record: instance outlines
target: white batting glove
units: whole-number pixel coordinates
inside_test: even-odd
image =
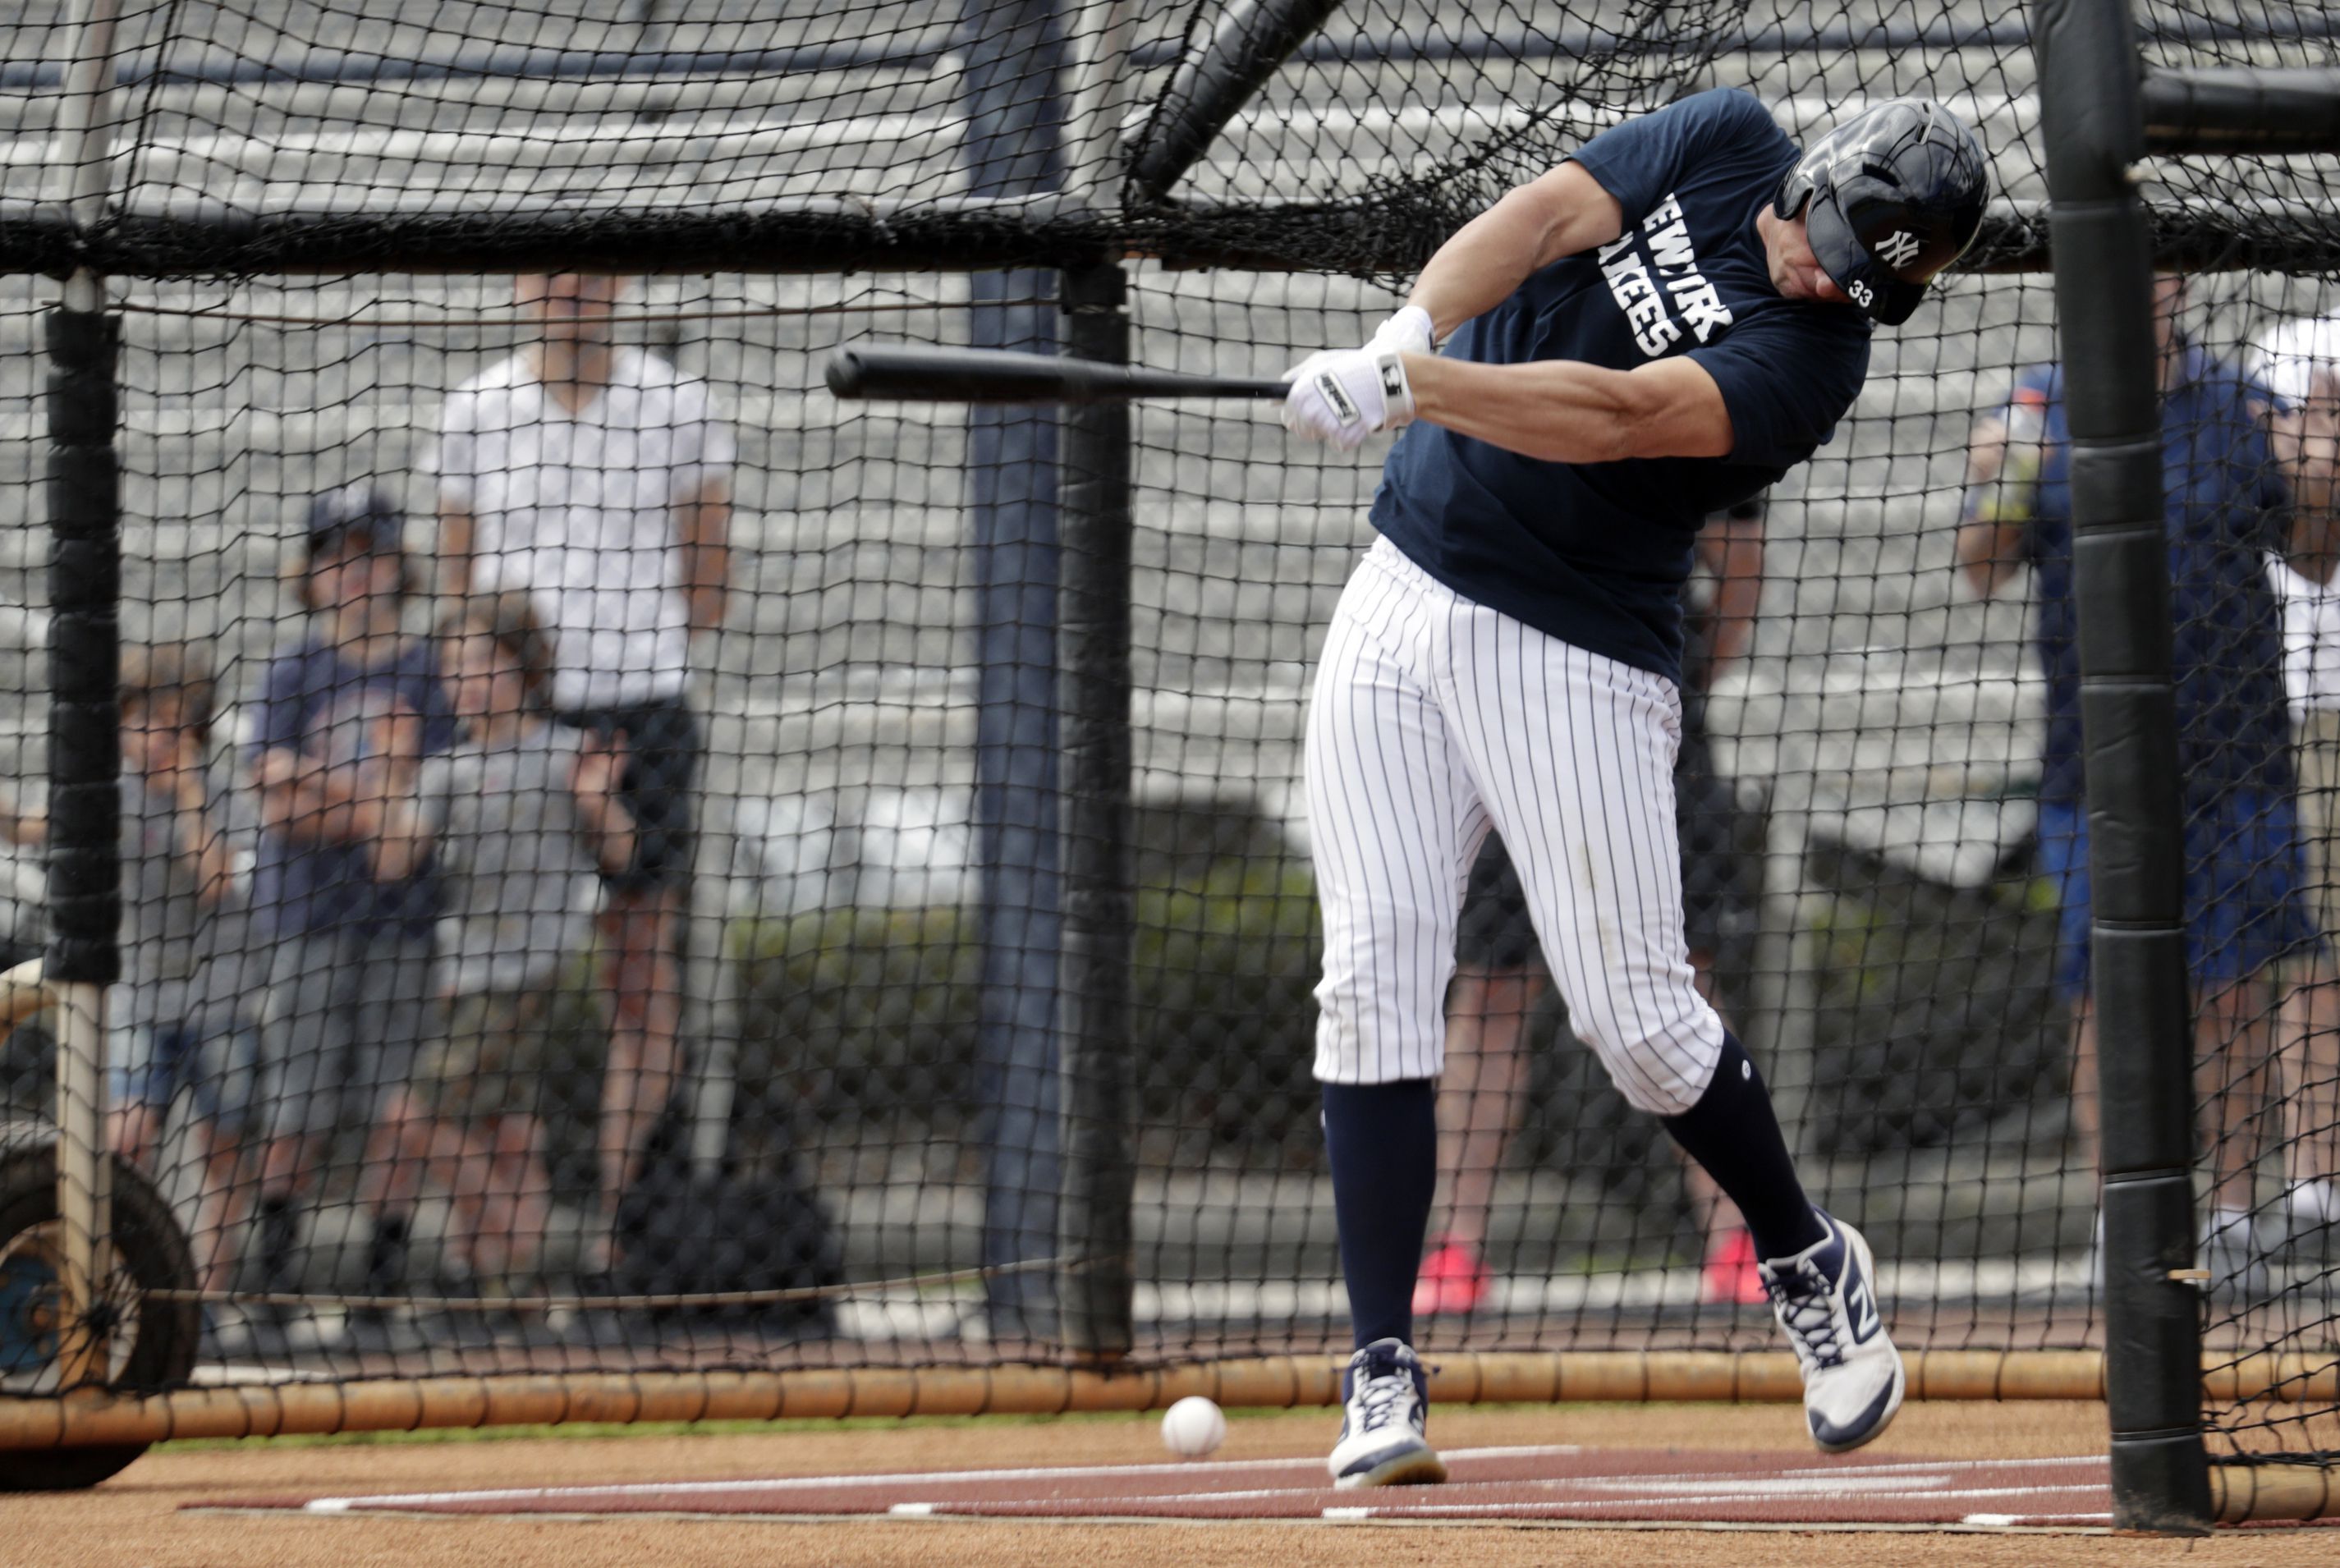
[[[1402,428],[1413,419],[1414,404],[1403,363],[1403,353],[1432,352],[1432,323],[1425,310],[1411,305],[1387,319],[1362,350],[1314,353],[1285,375],[1292,385],[1282,416],[1287,430],[1353,452],[1373,434]]]
[[[1408,305],[1386,319],[1376,330],[1371,342],[1373,346],[1393,346],[1405,352],[1430,353],[1435,352],[1433,321],[1428,312],[1418,305]]]

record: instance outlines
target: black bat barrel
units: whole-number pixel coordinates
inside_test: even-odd
[[[974,403],[1086,403],[1144,397],[1232,397],[1281,399],[1286,388],[1273,379],[1195,376],[1032,353],[910,345],[859,345],[836,350],[825,368],[828,389],[838,398],[954,402]]]

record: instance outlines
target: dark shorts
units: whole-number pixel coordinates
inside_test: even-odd
[[[1761,812],[1741,809],[1735,783],[1714,773],[1703,736],[1687,725],[1675,775],[1677,825],[1682,871],[1686,947],[1706,962],[1730,968],[1751,959],[1761,893],[1764,823]]]
[[[2237,791],[2190,807],[2186,826],[2186,870],[2184,895],[2187,961],[2194,985],[2206,991],[2220,989],[2287,958],[2313,955],[2321,942],[2303,899],[2301,848],[2295,807],[2289,797],[2260,791]],[[2043,801],[2039,809],[2039,865],[2061,898],[2057,981],[2067,999],[2086,995],[2091,918],[2087,815],[2074,803]]]
[[[431,936],[348,927],[332,931],[282,938],[273,953],[260,1021],[253,1117],[267,1138],[324,1137],[342,1126],[380,1121],[392,1096],[407,1088],[432,1015],[428,982],[431,965]]]
[[[640,892],[681,886],[689,879],[693,850],[693,789],[702,745],[696,719],[679,697],[630,705],[557,712],[556,720],[570,728],[608,738],[622,730],[629,744],[629,762],[620,779],[620,796],[635,820],[635,854],[623,872],[604,876],[604,882],[616,892]]]
[[[1460,916],[1455,955],[1458,965],[1492,971],[1516,969],[1541,963],[1540,949],[1520,878],[1498,836],[1490,833],[1472,868]]]
[[[166,1111],[182,1091],[191,1092],[193,1114],[199,1120],[226,1132],[240,1129],[249,1111],[255,1067],[255,1048],[249,1030],[239,1027],[206,1031],[193,1024],[181,1022],[150,1027],[132,1027],[118,1030],[109,1047],[109,1103],[119,1106],[137,1104]]]

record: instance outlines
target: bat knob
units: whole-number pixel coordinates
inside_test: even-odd
[[[825,381],[829,392],[840,398],[858,398],[862,395],[866,367],[858,352],[848,347],[833,351],[825,367]]]

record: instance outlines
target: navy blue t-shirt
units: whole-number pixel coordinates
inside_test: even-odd
[[[2199,815],[2206,800],[2239,790],[2288,797],[2293,786],[2278,607],[2265,571],[2266,556],[2283,548],[2289,518],[2289,496],[2258,414],[2273,400],[2226,364],[2189,347],[2162,406],[2162,448],[2180,765],[2189,815]],[[2076,804],[2083,799],[2083,755],[2073,578],[2069,433],[2059,372],[2040,368],[2019,377],[2015,395],[2038,410],[2040,438],[2037,491],[2026,541],[2038,572],[2038,642],[2048,689],[2041,795],[2046,800]]]
[[[1576,465],[1536,460],[1419,421],[1405,431],[1391,452],[1371,513],[1374,526],[1431,575],[1462,595],[1579,647],[1679,681],[1681,587],[1690,574],[1694,537],[1707,516],[1759,493],[1829,439],[1867,376],[1869,322],[1849,304],[1785,300],[1772,285],[1757,222],[1799,152],[1753,95],[1715,89],[1621,124],[1589,141],[1572,155],[1621,205],[1626,227],[1617,243],[1558,260],[1532,275],[1503,303],[1459,329],[1444,352],[1484,364],[1571,360],[1621,371],[1687,352],[1715,379],[1731,420],[1735,448],[1723,459],[1662,458]]]
[[[298,752],[313,766],[358,766],[378,753],[382,721],[402,710],[421,718],[421,748],[425,755],[447,750],[456,739],[457,720],[428,641],[404,641],[389,663],[368,670],[351,662],[333,647],[312,641],[272,658],[262,687],[254,755],[275,749]],[[326,934],[341,927],[427,936],[439,912],[438,878],[431,868],[400,881],[376,879],[364,845],[295,843],[279,830],[261,836],[254,879],[253,909],[276,938]]]

